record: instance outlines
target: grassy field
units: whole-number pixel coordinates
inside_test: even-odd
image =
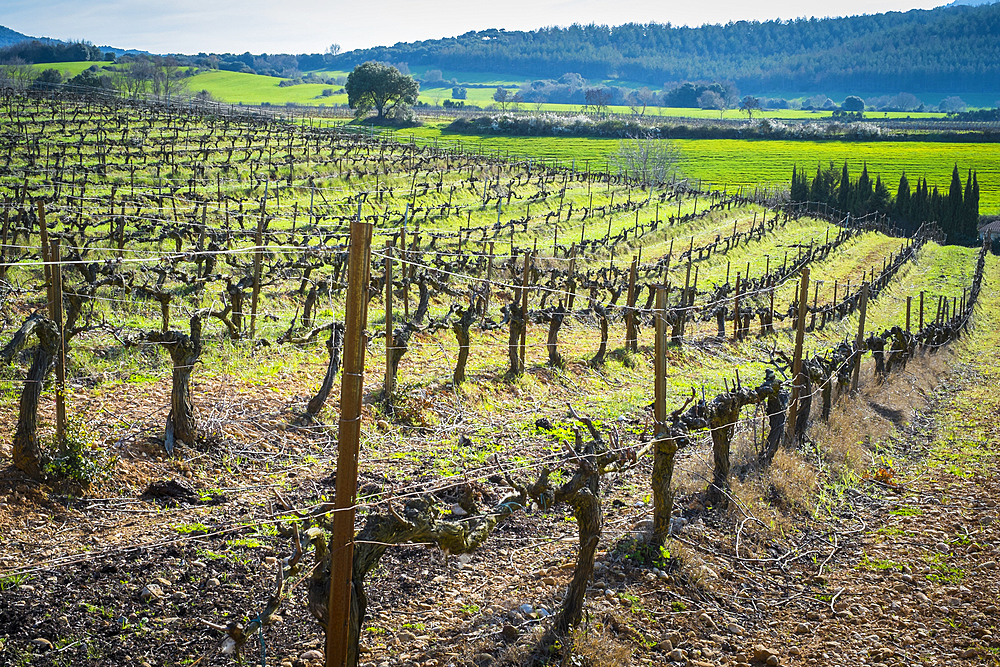
[[[187,79],[189,91],[196,92],[206,89],[214,97],[224,102],[253,105],[265,103],[276,105],[283,105],[287,103],[316,106],[321,105],[330,106],[347,103],[347,94],[322,97],[323,90],[330,89],[338,90],[339,86],[323,84],[301,84],[293,86],[280,87],[281,78],[217,70],[203,72]]]
[[[219,100],[230,103],[283,105],[289,103],[304,105],[320,105],[347,104],[346,94],[322,98],[322,90],[331,86],[323,84],[302,84],[295,86],[279,87],[281,79],[268,76],[215,70],[202,72],[186,80],[191,93],[206,90]],[[500,109],[493,100],[494,86],[517,88],[523,80],[495,73],[481,72],[455,72],[447,71],[442,73],[445,80],[457,79],[460,85],[467,84],[490,86],[485,88],[467,88],[466,102],[486,110],[495,111]],[[682,108],[649,107],[644,115],[656,117],[693,118],[739,120],[747,117],[737,109],[730,109],[721,114],[714,110]],[[830,118],[831,111],[808,111],[791,109],[761,111],[757,116],[785,120],[801,120]],[[35,65],[37,69],[55,68],[69,76],[74,76],[95,64],[103,68],[107,63],[83,62],[64,62]],[[437,106],[452,98],[450,86],[426,89],[421,92],[420,101]],[[932,118],[944,116],[939,113],[871,112],[871,118],[902,118],[907,117]],[[541,107],[542,111],[565,112],[581,112],[581,105],[545,103]],[[593,85],[612,85],[638,88],[640,83],[605,80],[593,81]],[[323,70],[314,73],[325,77],[345,78],[350,72],[335,70]],[[612,113],[633,113],[629,106],[611,106]],[[422,77],[428,68],[415,66],[412,70],[413,76]],[[537,110],[536,104],[522,104],[522,110]]]
[[[986,214],[1000,212],[1000,144],[925,142],[888,142],[796,141],[702,139],[698,140],[677,140],[682,156],[681,168],[686,176],[710,183],[724,183],[731,187],[765,185],[788,186],[793,166],[798,165],[812,173],[819,164],[826,166],[831,160],[838,168],[847,159],[853,174],[858,174],[865,162],[873,179],[879,174],[894,192],[900,176],[904,171],[912,183],[918,177],[926,177],[931,185],[947,190],[954,165],[958,165],[964,176],[967,169],[977,170],[981,194],[980,212]],[[485,150],[509,151],[513,155],[536,156],[603,168],[608,158],[617,148],[618,140],[593,138],[517,137],[448,134],[443,128],[443,122],[399,133],[425,139],[460,140],[465,144],[482,145]]]

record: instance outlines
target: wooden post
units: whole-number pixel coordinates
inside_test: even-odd
[[[41,257],[43,262],[43,271],[46,284],[51,287],[51,268],[49,262],[49,247],[44,202],[40,198],[37,202],[39,227]],[[48,299],[51,304],[52,299],[51,289],[48,290]]]
[[[797,416],[800,387],[801,383],[799,377],[802,371],[802,349],[804,340],[805,324],[805,305],[808,299],[809,273],[809,268],[805,266],[802,270],[799,294],[796,327],[796,335],[793,360],[792,375],[793,382],[785,428],[785,443],[790,444],[794,436]]]
[[[911,314],[912,296],[907,296],[906,307],[906,320],[905,329],[908,334],[911,328]]]
[[[734,315],[733,336],[733,340],[738,340],[740,331],[740,314],[739,307],[741,280],[741,276],[738,272],[736,279],[735,292],[733,311]]]
[[[856,341],[856,345],[859,350],[854,364],[852,383],[852,391],[857,391],[860,376],[861,358],[860,349],[864,341],[864,335],[866,314],[869,291],[869,285],[866,281],[862,287],[860,306],[859,325]]]
[[[50,317],[55,323],[59,334],[59,347],[56,358],[56,435],[58,444],[64,443],[66,418],[65,407],[65,344],[63,326],[62,297],[62,288],[59,239],[52,239],[49,255],[51,267],[52,298],[49,303]]]
[[[5,201],[3,207],[3,221],[2,230],[0,230],[0,280],[5,280],[7,272],[6,260],[7,250],[7,243],[9,231],[9,209],[8,202]]]
[[[261,274],[262,248],[262,236],[266,218],[266,200],[262,200],[261,209],[261,214],[255,234],[255,246],[253,262],[253,283],[251,299],[251,308],[250,339],[254,340],[260,288]]]
[[[391,370],[391,357],[394,346],[393,321],[392,274],[393,270],[392,253],[393,246],[390,240],[386,245],[384,262],[385,270],[385,351],[386,357],[384,387],[384,395],[387,401],[395,389],[395,378]]]
[[[654,431],[655,437],[659,437],[666,429],[666,338],[667,328],[665,316],[667,297],[667,289],[661,286],[656,289],[654,359],[654,418],[655,422]]]
[[[577,253],[577,247],[574,243],[571,247],[570,255],[569,274],[566,288],[568,292],[567,303],[567,310],[572,311],[575,297],[576,286],[575,277]]]
[[[410,207],[407,202],[404,212],[404,218],[402,227],[400,233],[400,249],[403,262],[401,268],[401,272],[403,292],[403,300],[404,318],[409,318],[409,301],[408,297],[410,272],[408,259],[409,255],[406,242],[406,230]]]
[[[769,290],[769,308],[767,330],[769,333],[773,333],[774,298],[774,287],[772,286]]]
[[[636,296],[635,291],[637,275],[637,257],[633,254],[629,275],[629,279],[627,291],[626,318],[626,349],[633,351],[637,351],[637,333],[635,323],[635,300]]]
[[[489,313],[489,305],[491,293],[491,284],[494,260],[494,243],[492,240],[489,244],[489,253],[487,265],[486,280],[486,286],[484,298],[484,311],[482,314],[484,318]]]
[[[919,317],[918,330],[922,331],[924,327],[924,304],[925,292],[921,290],[919,297]]]
[[[528,326],[528,287],[530,275],[530,262],[532,258],[532,252],[526,250],[525,255],[522,278],[521,296],[521,304],[522,316],[524,319],[524,325],[521,332],[518,351],[520,372],[524,372],[526,368],[525,364],[526,352],[526,334]]]
[[[328,621],[326,641],[326,667],[346,667],[349,644],[350,619],[358,465],[364,366],[366,344],[364,331],[367,324],[367,292],[369,281],[370,249],[372,225],[358,220],[352,223],[349,257],[347,298],[345,320],[344,367],[342,380],[335,495],[332,532],[330,537],[331,571],[328,599]]]

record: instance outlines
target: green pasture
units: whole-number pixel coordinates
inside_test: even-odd
[[[78,62],[75,61],[71,62],[63,62],[36,64],[31,66],[39,72],[50,69],[55,69],[62,73],[64,76],[69,77],[75,76],[92,66],[96,65],[101,69],[110,64],[106,62],[80,61]]]
[[[281,79],[269,76],[215,70],[202,72],[186,80],[191,93],[207,89],[216,99],[229,103],[283,105],[289,103],[315,106],[347,103],[346,95],[322,98],[322,90],[332,86],[324,84],[302,84],[295,86],[279,87]],[[443,71],[444,80],[457,79],[460,85],[474,85],[491,86],[486,88],[467,88],[466,102],[490,111],[497,111],[500,107],[492,100],[496,85],[514,89],[523,83],[522,79],[499,73]],[[728,119],[733,120],[746,119],[746,115],[738,109],[729,109],[721,113],[715,110],[683,108],[647,107],[644,116],[660,118]],[[791,109],[758,111],[754,116],[783,120],[829,119],[831,111],[810,111]],[[74,76],[95,64],[102,68],[109,63],[81,62],[64,62],[34,65],[37,70],[55,68],[69,76]],[[452,98],[452,85],[427,89],[421,90],[420,101],[437,106]],[[894,112],[872,112],[867,115],[872,118],[936,118],[945,115],[937,113]],[[540,106],[540,111],[563,112],[582,112],[582,105],[545,103]],[[613,85],[639,88],[639,83],[610,80],[594,81],[594,85]],[[335,70],[322,70],[313,73],[332,78],[345,78],[350,72]],[[622,105],[608,107],[611,113],[632,114],[632,108]],[[415,76],[423,76],[429,67],[414,67],[410,69]],[[528,102],[521,104],[521,110],[538,111],[538,105]]]
[[[338,86],[323,84],[301,84],[293,86],[279,87],[280,79],[275,77],[217,70],[203,72],[187,79],[188,87],[192,93],[207,89],[215,98],[228,103],[254,105],[265,103],[276,105],[283,105],[287,103],[316,106],[321,104],[329,106],[347,103],[346,94],[323,97],[322,92],[327,89],[339,90]]]
[[[819,165],[827,166],[831,161],[839,169],[846,159],[853,176],[857,176],[865,163],[873,180],[879,174],[891,190],[895,191],[901,174],[905,172],[912,184],[919,177],[926,177],[931,185],[946,190],[949,186],[953,167],[957,164],[964,177],[968,168],[977,171],[981,195],[980,211],[985,214],[1000,212],[1000,144],[894,141],[861,142],[710,139],[677,140],[682,156],[681,169],[687,177],[714,184],[725,184],[731,190],[740,186],[788,186],[793,166],[806,169],[811,175]],[[429,125],[400,132],[401,137],[410,135],[425,140],[460,141],[464,147],[481,147],[485,151],[500,151],[514,155],[555,159],[568,163],[575,160],[578,168],[604,169],[609,156],[618,148],[618,139],[549,137],[521,137],[453,134],[443,130],[443,123]]]

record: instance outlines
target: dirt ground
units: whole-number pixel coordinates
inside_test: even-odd
[[[570,579],[577,548],[576,528],[564,508],[519,512],[501,524],[482,550],[456,559],[417,545],[392,548],[369,579],[370,613],[363,635],[362,665],[606,665],[979,665],[1000,663],[1000,529],[997,525],[1000,376],[984,346],[995,339],[980,336],[952,351],[919,357],[888,386],[870,387],[797,451],[781,453],[773,470],[734,481],[734,496],[726,510],[703,506],[706,448],[680,453],[676,533],[663,553],[647,548],[649,461],[603,484],[604,532],[581,629],[553,646],[542,642]],[[212,448],[183,450],[175,460],[164,456],[152,426],[144,431],[124,424],[160,424],[163,416],[146,406],[164,387],[146,387],[117,410],[91,410],[98,427],[133,432],[119,440],[110,481],[83,496],[31,482],[9,465],[0,474],[0,665],[225,665],[236,659],[219,651],[224,635],[206,623],[246,622],[260,613],[273,587],[274,560],[289,555],[292,542],[276,531],[275,496],[302,508],[332,497],[331,439],[325,431],[295,429],[280,392],[237,392],[215,398],[240,413],[239,431],[223,442],[227,456]],[[240,656],[247,663],[299,667],[323,664],[323,633],[305,606],[306,580],[293,581],[274,622]],[[856,440],[861,422],[884,439],[856,444],[873,463],[851,478],[833,455],[816,453],[838,439]],[[362,470],[361,493],[371,499],[396,491],[389,460]],[[190,484],[196,493],[178,501],[141,497],[150,482],[171,479]],[[500,476],[482,478],[483,497],[498,499],[506,492]]]

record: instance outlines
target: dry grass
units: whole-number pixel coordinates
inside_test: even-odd
[[[600,623],[573,631],[570,636],[571,642],[571,650],[567,652],[561,664],[567,667],[624,667],[632,664],[632,648],[623,643],[605,624]]]

